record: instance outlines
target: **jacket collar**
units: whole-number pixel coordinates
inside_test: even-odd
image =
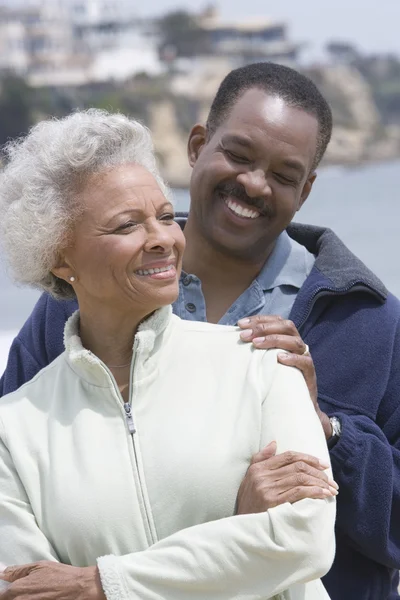
[[[372,293],[383,301],[388,297],[388,290],[379,278],[366,267],[363,262],[351,252],[331,229],[298,223],[291,223],[286,230],[290,237],[305,247],[317,257],[314,267],[320,274],[326,278],[326,285],[338,292],[358,286],[364,286],[366,291]]]
[[[65,355],[66,359],[72,368],[78,375],[92,384],[107,387],[113,384],[112,380],[111,373],[104,363],[95,355],[89,350],[83,347],[79,333],[79,323],[80,319],[79,310],[76,310],[71,316],[66,323],[64,330],[64,337]],[[133,341],[134,353],[140,353],[140,363],[134,366],[139,369],[150,356],[157,345],[157,341],[162,335],[171,321],[172,311],[172,306],[166,306],[156,311],[141,323]]]
[[[370,271],[343,243],[331,229],[317,226],[295,223],[291,223],[286,230],[288,234],[293,240],[306,247],[308,251],[316,256],[315,264],[310,276],[317,270],[323,278],[312,278],[319,283],[319,287],[326,287],[338,292],[356,287],[362,287],[365,292],[370,293],[378,297],[381,301],[385,301],[388,295],[388,290],[379,278]],[[183,229],[186,222],[188,213],[181,212],[176,215],[177,221]]]

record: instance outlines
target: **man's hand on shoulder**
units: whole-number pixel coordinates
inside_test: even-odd
[[[242,319],[237,323],[241,329],[240,337],[245,342],[252,342],[254,346],[260,349],[269,349],[274,348],[284,350],[290,353],[283,352],[278,355],[279,362],[288,366],[296,367],[303,373],[311,398],[327,439],[332,436],[332,427],[328,416],[319,407],[317,399],[317,379],[314,364],[307,345],[302,339],[294,323],[279,316],[273,315],[258,315]]]

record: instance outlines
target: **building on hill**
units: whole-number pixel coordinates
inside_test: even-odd
[[[18,8],[3,8],[0,12],[0,69],[14,72],[18,75],[28,77],[33,73],[47,73],[63,68],[71,63],[71,58],[74,53],[74,42],[71,28],[66,25],[65,14],[60,10],[56,0],[52,2],[48,0],[36,5],[22,6]]]
[[[80,85],[84,83],[115,80],[122,81],[142,72],[157,74],[163,70],[157,53],[156,32],[150,21],[141,20],[136,17],[129,0],[37,0],[33,5],[0,8],[0,71],[9,71],[26,78],[32,86]]]
[[[201,17],[199,23],[200,27],[207,31],[209,40],[209,46],[211,54],[229,58],[238,63],[244,64],[255,62],[270,61],[293,65],[297,63],[302,45],[288,40],[287,24],[272,21],[262,17],[245,20],[231,21],[220,20],[215,13],[211,15],[207,12],[205,16]]]
[[[114,49],[126,45],[127,38],[136,27],[136,23],[135,12],[129,0],[64,0],[64,6],[68,13],[69,20],[72,26],[75,39],[83,45],[85,49],[94,53],[108,49]]]

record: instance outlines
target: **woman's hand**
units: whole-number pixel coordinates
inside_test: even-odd
[[[253,456],[250,466],[242,482],[238,493],[236,514],[246,514],[262,512],[286,502],[293,503],[306,498],[322,499],[337,495],[338,486],[333,480],[329,479],[324,471],[330,465],[322,463],[316,458],[306,454],[295,452],[286,452],[275,456],[276,450],[276,442],[272,442],[262,450]]]
[[[308,388],[312,402],[323,427],[326,439],[329,439],[332,435],[332,427],[328,416],[320,409],[317,399],[318,394],[317,385],[317,379],[314,364],[307,345],[302,339],[293,322],[276,315],[258,315],[239,320],[238,324],[241,329],[240,338],[246,342],[252,342],[255,347],[262,349],[278,348],[283,350],[287,350],[291,354],[283,353],[279,353],[278,358],[279,362],[288,366],[292,366],[297,368],[302,372]]]
[[[12,585],[0,595],[0,600],[107,600],[101,585],[100,577],[97,567],[76,567],[48,561],[44,561],[21,566],[8,567],[0,574],[0,578]]]

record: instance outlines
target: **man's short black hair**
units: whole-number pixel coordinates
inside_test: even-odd
[[[211,106],[207,121],[207,129],[208,137],[211,137],[228,116],[234,105],[246,91],[256,88],[275,96],[282,98],[288,105],[302,110],[316,117],[319,125],[316,152],[313,165],[313,169],[318,165],[324,154],[331,137],[332,129],[332,112],[327,102],[313,82],[308,78],[295,70],[283,65],[267,62],[251,64],[232,70],[221,83]]]

